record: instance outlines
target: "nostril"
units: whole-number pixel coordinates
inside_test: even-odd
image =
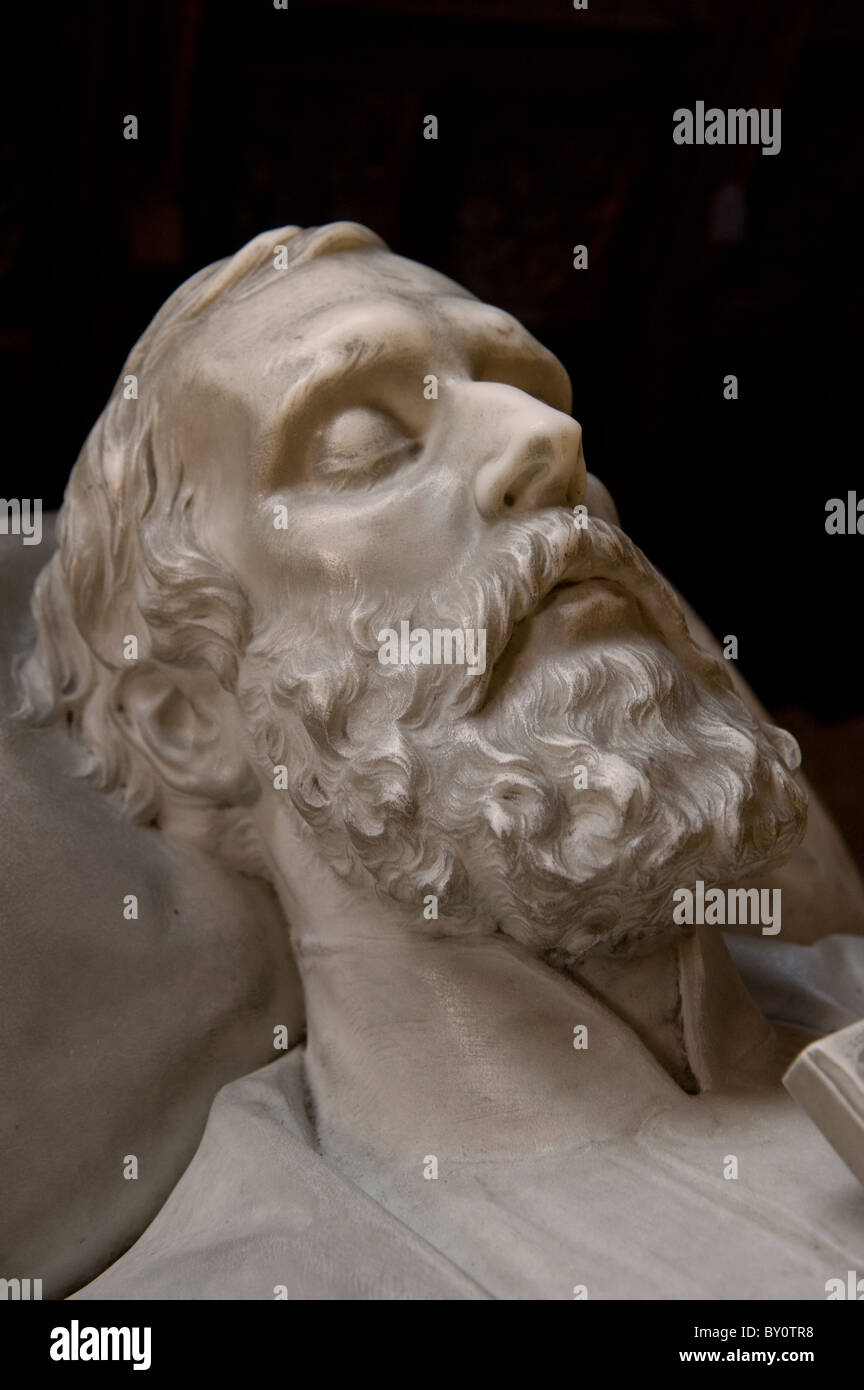
[[[511,507],[515,504],[515,495],[509,491],[504,494],[502,501],[504,506]]]

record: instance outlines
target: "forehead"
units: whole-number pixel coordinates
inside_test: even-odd
[[[219,302],[193,332],[186,357],[186,388],[210,387],[223,398],[254,400],[259,407],[278,405],[293,386],[321,372],[347,371],[361,363],[396,359],[433,372],[455,363],[467,365],[491,356],[531,358],[564,375],[560,363],[511,316],[482,302],[448,278],[428,268],[384,251],[369,250],[326,255],[296,270],[272,271],[272,278],[260,279],[251,291]]]

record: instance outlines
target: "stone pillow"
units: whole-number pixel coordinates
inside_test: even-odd
[[[290,1041],[298,1041],[303,1029],[302,996],[281,911],[268,885],[223,870],[207,858],[179,850],[156,830],[132,825],[96,787],[70,776],[75,753],[65,727],[33,730],[10,717],[16,702],[10,668],[13,655],[31,639],[28,598],[36,574],[52,552],[52,527],[48,517],[41,546],[23,546],[20,536],[0,536],[0,1137],[0,1278],[41,1279],[43,1297],[61,1297],[90,1280],[127,1249],[159,1210],[196,1150],[212,1099],[223,1084],[275,1059],[274,1029],[284,1024]],[[138,918],[124,918],[124,900],[135,894]]]

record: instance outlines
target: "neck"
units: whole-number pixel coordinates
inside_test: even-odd
[[[304,986],[307,1015],[307,1081],[322,1148],[359,1169],[419,1163],[437,1147],[468,1161],[510,1160],[609,1137],[657,1107],[657,1101],[722,1086],[725,1078],[764,1071],[771,1049],[771,1029],[748,997],[718,933],[709,927],[684,940],[667,941],[637,958],[589,957],[565,970],[553,969],[506,936],[446,935],[446,922],[417,922],[420,914],[345,885],[322,862],[308,836],[273,855],[276,877]]]

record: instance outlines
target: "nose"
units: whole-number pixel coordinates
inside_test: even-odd
[[[484,442],[492,455],[478,469],[474,484],[476,505],[485,519],[490,520],[519,515],[549,506],[573,507],[581,502],[586,490],[587,475],[582,447],[582,427],[570,417],[518,389],[501,384],[472,383],[472,393],[482,392]]]

